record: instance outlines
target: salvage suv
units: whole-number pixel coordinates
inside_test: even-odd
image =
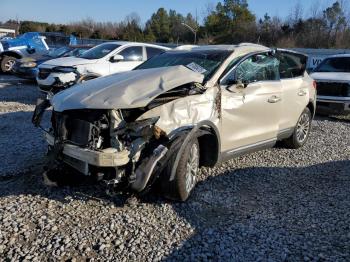
[[[154,57],[130,72],[120,73],[79,84],[54,96],[52,100],[53,110],[51,119],[52,127],[45,134],[49,149],[47,167],[44,177],[54,184],[65,171],[75,169],[88,176],[93,176],[104,181],[118,191],[125,189],[137,192],[144,192],[150,189],[152,185],[157,186],[166,197],[177,200],[186,201],[195,185],[200,166],[212,167],[218,163],[247,153],[272,147],[279,141],[291,148],[298,148],[304,145],[308,138],[315,109],[316,92],[314,83],[305,70],[307,57],[298,53],[281,50],[273,50],[263,46],[251,44],[241,44],[229,46],[211,46],[193,47],[183,50],[172,50]],[[33,119],[35,125],[39,126],[42,112],[37,111]]]
[[[56,93],[69,87],[77,83],[93,79],[98,77],[131,70],[153,56],[168,50],[170,49],[162,46],[147,44],[119,41],[116,42],[109,42],[101,44],[85,52],[78,57],[66,57],[49,60],[39,66],[39,72],[36,79],[41,91],[55,94]]]
[[[318,112],[322,114],[350,114],[350,54],[342,55],[337,55],[329,57],[322,61],[318,67],[314,70],[310,76],[316,80],[318,93],[317,96],[317,104]]]

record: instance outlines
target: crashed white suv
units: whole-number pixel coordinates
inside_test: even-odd
[[[188,198],[196,182],[200,166],[212,167],[218,163],[246,153],[271,147],[278,141],[282,141],[291,148],[301,147],[307,141],[315,108],[315,89],[312,80],[305,71],[306,57],[301,54],[280,50],[272,50],[263,46],[247,44],[232,46],[210,46],[196,47],[185,50],[173,50],[154,57],[132,71],[92,80],[61,92],[53,97],[52,127],[45,134],[49,147],[47,171],[44,176],[52,182],[57,180],[66,169],[75,169],[88,176],[95,176],[118,190],[129,189],[138,192],[145,192],[153,185],[157,185],[166,197],[183,201]],[[33,120],[36,125],[40,124],[39,110]]]
[[[109,42],[101,44],[85,52],[78,57],[67,57],[50,60],[40,65],[38,74],[36,79],[39,86],[42,91],[56,93],[79,82],[90,80],[98,77],[131,70],[153,56],[170,49],[165,47],[156,45],[119,41],[117,42]]]

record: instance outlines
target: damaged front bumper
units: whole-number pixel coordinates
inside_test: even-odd
[[[36,78],[40,91],[45,92],[51,92],[56,93],[77,83],[77,82],[81,75],[76,68],[64,67],[55,67],[51,69],[40,68]]]
[[[153,118],[127,123],[120,120],[115,110],[108,113],[99,112],[94,116],[95,121],[90,122],[86,120],[80,119],[66,113],[53,113],[52,120],[54,124],[50,130],[46,130],[44,135],[49,147],[45,170],[58,170],[65,165],[69,166],[83,174],[95,177],[117,188],[130,188],[137,192],[144,191],[147,186],[153,181],[152,177],[157,176],[164,165],[163,161],[168,150],[165,135],[155,124],[159,118]],[[106,113],[110,118],[111,122],[106,122]],[[82,114],[88,117],[87,114]]]
[[[115,149],[111,148],[104,149],[99,151],[92,150],[69,144],[64,144],[62,153],[67,156],[73,158],[82,162],[86,164],[92,165],[98,167],[117,167],[126,165],[130,161],[129,156],[130,152],[128,150],[124,150],[119,152]],[[51,147],[55,145],[54,137],[49,133],[45,133],[45,137],[47,142]],[[67,159],[65,162],[74,168],[78,167],[76,165],[72,165]],[[84,173],[87,171],[81,169],[77,171]]]

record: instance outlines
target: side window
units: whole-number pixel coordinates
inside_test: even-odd
[[[258,54],[252,56],[248,58],[240,64],[237,67],[235,71],[235,76],[236,80],[240,80],[244,83],[250,83],[260,81],[279,80],[279,61],[275,57],[264,54]]]
[[[124,61],[142,61],[143,59],[143,53],[141,45],[136,47],[129,47],[121,51],[122,52],[118,53],[124,57]]]
[[[147,55],[147,59],[153,58],[152,57],[157,55],[165,51],[162,49],[150,47],[146,47]]]
[[[292,53],[286,52],[280,52],[278,54],[280,62],[279,70],[281,79],[284,79],[298,77],[303,75],[306,69],[307,57],[303,55],[299,54]]]

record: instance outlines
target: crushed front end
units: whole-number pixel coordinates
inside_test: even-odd
[[[134,112],[129,112],[123,114],[121,110],[70,110],[62,112],[53,112],[51,120],[53,126],[45,136],[49,146],[48,155],[47,170],[56,168],[65,164],[88,176],[92,176],[107,183],[111,188],[120,190],[125,188],[130,188],[138,192],[144,191],[154,175],[159,173],[162,166],[161,160],[165,160],[165,156],[168,150],[167,146],[169,141],[165,133],[156,124],[159,118],[152,118],[138,121],[134,121],[133,116]],[[133,122],[125,121],[126,117]]]

